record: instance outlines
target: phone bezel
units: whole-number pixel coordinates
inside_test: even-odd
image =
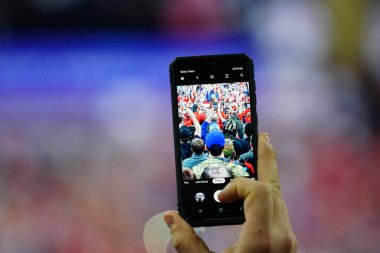
[[[178,118],[178,112],[177,87],[179,83],[184,84],[184,80],[179,80],[178,70],[185,65],[190,66],[196,66],[200,68],[218,68],[218,64],[224,64],[228,61],[242,63],[247,67],[246,73],[248,74],[248,78],[250,95],[251,116],[253,120],[253,132],[254,146],[257,147],[258,130],[257,131],[256,90],[256,84],[254,78],[254,65],[252,59],[245,54],[229,54],[225,55],[209,55],[201,56],[177,57],[170,65],[169,69],[170,75],[172,107],[173,130],[175,151],[176,176],[178,207],[179,214],[191,225],[194,227],[203,226],[212,226],[225,225],[242,224],[244,221],[244,214],[229,218],[222,218],[194,220],[184,214],[183,205],[184,201],[182,173],[182,169],[180,149],[179,139]],[[256,171],[256,179],[257,177],[257,148],[254,148],[254,167]],[[216,79],[213,83],[223,82],[227,82]],[[192,81],[187,84],[194,84]]]

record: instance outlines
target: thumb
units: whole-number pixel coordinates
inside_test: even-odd
[[[170,230],[172,237],[172,243],[174,247],[179,253],[196,252],[202,253],[203,252],[210,252],[208,248],[202,239],[197,235],[195,233],[194,229],[174,211],[169,211],[164,214],[164,219]]]

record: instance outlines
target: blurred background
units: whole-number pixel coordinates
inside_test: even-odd
[[[145,222],[156,213],[176,208],[175,176],[168,66],[176,56],[245,52],[254,59],[257,88],[259,130],[269,132],[278,155],[283,193],[299,243],[299,252],[354,252],[369,253],[380,252],[380,197],[378,190],[380,171],[380,3],[373,0],[266,1],[222,0],[108,0],[0,0],[0,253],[26,253],[145,252],[142,236]],[[213,250],[219,251],[237,239],[240,226],[209,228],[202,236]]]

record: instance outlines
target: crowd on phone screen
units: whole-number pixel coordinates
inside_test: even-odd
[[[244,82],[234,83],[178,86],[177,92],[178,104],[179,126],[179,135],[181,152],[183,179],[203,179],[223,177],[253,176],[255,172],[253,156],[252,119],[248,83]]]

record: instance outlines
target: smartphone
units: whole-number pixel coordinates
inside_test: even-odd
[[[253,62],[246,54],[230,54],[228,55],[217,55],[178,57],[172,62],[169,68],[170,76],[175,156],[178,203],[178,212],[192,227],[240,224],[244,222],[243,202],[239,201],[231,204],[224,204],[219,201],[218,194],[234,177],[241,176],[257,179],[257,120],[255,87]],[[238,126],[243,127],[242,116],[232,110],[223,111],[222,119],[213,109],[215,103],[227,99],[237,105],[244,104],[250,100],[249,112],[252,116],[251,123],[253,134],[248,145],[247,138],[242,138],[237,134]],[[194,135],[189,139],[189,127],[178,124],[180,115],[178,105],[187,100],[190,96],[205,110],[194,115],[200,126],[197,130],[195,123]],[[245,147],[245,151],[251,152],[250,164],[241,161],[233,147],[236,142]]]

